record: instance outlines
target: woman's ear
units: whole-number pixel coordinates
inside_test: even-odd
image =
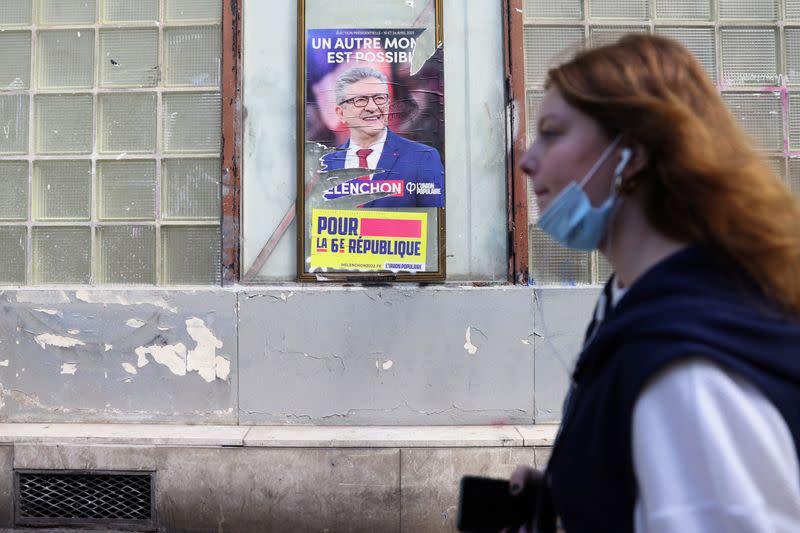
[[[632,149],[625,147],[621,149],[620,160],[614,172],[614,176],[620,176],[629,162],[633,154]]]
[[[623,178],[634,176],[644,169],[647,165],[650,157],[642,144],[635,142],[628,145],[630,150],[632,150],[632,155],[629,163],[622,174]]]
[[[638,175],[646,166],[648,162],[648,154],[642,145],[638,143],[626,143],[629,144],[620,151],[620,160],[615,173],[617,180],[617,191],[623,194],[630,194],[637,188],[639,180]]]

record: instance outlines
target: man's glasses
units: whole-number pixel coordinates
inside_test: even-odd
[[[362,108],[367,106],[371,98],[376,105],[379,106],[385,105],[389,100],[388,94],[384,93],[380,93],[378,94],[359,96],[344,100],[340,104],[350,103],[351,104],[358,108]]]

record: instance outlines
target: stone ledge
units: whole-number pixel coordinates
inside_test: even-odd
[[[516,425],[502,426],[226,426],[127,424],[54,424],[0,423],[0,444],[91,444],[141,446],[230,446],[247,447],[369,448],[440,447],[447,448],[468,447],[531,447],[552,446],[559,425],[552,424],[521,426]]]
[[[384,447],[391,448],[414,447],[489,447],[522,446],[524,442],[522,436],[515,426],[355,426],[343,427],[327,426],[287,427],[253,426],[245,437],[245,446],[286,447]]]
[[[194,446],[243,446],[244,438],[249,428],[245,426],[224,426],[129,424],[78,424],[58,423],[42,424],[20,423],[2,423],[0,427],[0,443],[51,444],[100,444]]]
[[[543,447],[552,446],[559,428],[559,424],[549,423],[524,426],[516,426],[523,439],[523,446],[532,446]]]
[[[24,528],[17,528],[13,529],[0,529],[0,533],[130,533],[130,531],[115,530],[105,529],[101,530],[95,529],[76,529],[72,528],[66,529],[60,529]]]

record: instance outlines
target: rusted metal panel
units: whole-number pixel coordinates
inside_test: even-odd
[[[522,0],[504,0],[505,71],[507,98],[507,130],[508,134],[507,151],[509,260],[509,280],[514,283],[528,284],[528,221],[527,178],[519,168],[519,163],[526,149],[524,61]]]
[[[227,0],[223,6],[222,48],[222,242],[223,284],[228,285],[238,282],[240,269],[240,222],[241,200],[242,151],[241,80],[241,33],[242,0]]]

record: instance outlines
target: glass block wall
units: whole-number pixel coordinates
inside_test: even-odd
[[[598,46],[612,42],[627,32],[645,32],[665,35],[680,41],[695,54],[721,92],[733,113],[766,154],[776,172],[800,195],[800,0],[558,0],[525,0],[523,9],[526,88],[527,138],[530,143],[535,137],[537,109],[543,94],[542,88],[547,69],[568,58],[581,47]],[[610,274],[610,267],[600,254],[576,252],[563,248],[534,226],[538,216],[535,200],[531,191],[529,203],[530,272],[533,283],[562,285],[603,283]]]
[[[221,0],[0,0],[0,249],[0,284],[155,285],[220,284],[221,14]]]

